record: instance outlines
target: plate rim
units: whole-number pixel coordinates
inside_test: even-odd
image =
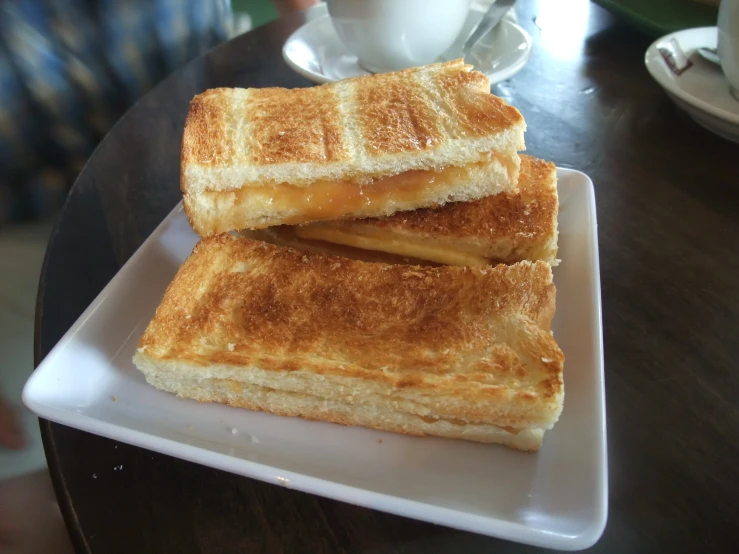
[[[595,375],[599,399],[594,413],[602,442],[596,457],[599,462],[597,488],[594,494],[595,508],[586,528],[578,534],[564,535],[521,524],[392,495],[305,474],[286,470],[155,435],[49,405],[36,399],[35,390],[43,378],[42,371],[71,342],[90,316],[99,309],[108,295],[133,268],[135,260],[145,255],[149,245],[165,232],[170,224],[183,210],[182,200],[176,205],[127,261],[34,370],[24,386],[22,400],[25,406],[40,417],[115,440],[210,467],[277,485],[286,486],[304,492],[385,512],[475,533],[537,546],[571,551],[589,548],[601,538],[607,524],[609,499],[604,355],[599,250],[597,236],[597,217],[594,186],[589,176],[581,171],[567,168],[557,168],[557,180],[570,176],[582,179],[589,207],[587,240],[593,265],[588,271],[593,277],[593,317],[597,325],[593,328]]]
[[[645,53],[644,64],[652,77],[664,90],[676,96],[685,102],[698,109],[724,121],[739,126],[739,115],[717,107],[683,90],[666,77],[664,68],[657,69],[656,65],[664,62],[658,52],[658,45],[668,40],[689,34],[696,35],[703,33],[717,33],[717,27],[708,26],[681,30],[662,36],[651,43]]]
[[[284,62],[295,72],[307,79],[317,84],[326,84],[340,81],[337,79],[333,79],[322,73],[317,73],[305,68],[294,61],[288,53],[288,47],[296,38],[299,33],[304,33],[309,26],[318,26],[331,18],[328,14],[323,14],[306,22],[290,34],[281,48],[281,54]],[[530,34],[516,22],[503,18],[499,24],[506,25],[520,34],[526,43],[526,47],[519,58],[513,63],[503,69],[488,73],[481,70],[489,79],[492,86],[511,78],[523,69],[530,60],[533,50],[533,40]]]

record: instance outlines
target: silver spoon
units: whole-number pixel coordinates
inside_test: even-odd
[[[718,56],[717,49],[715,48],[701,47],[697,49],[699,55],[708,61],[715,64],[720,66],[720,60]]]
[[[472,48],[476,45],[478,41],[495,27],[496,27],[505,15],[514,5],[516,0],[495,0],[485,13],[480,22],[465,42],[461,49],[454,45],[439,58],[444,61],[461,58],[465,58]]]

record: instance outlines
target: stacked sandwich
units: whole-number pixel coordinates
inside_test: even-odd
[[[525,123],[519,111],[490,93],[488,78],[457,61],[304,89],[214,89],[197,96],[191,104],[183,136],[181,185],[186,213],[201,240],[175,277],[140,342],[134,361],[151,385],[187,398],[301,417],[417,435],[428,435],[504,444],[523,450],[536,450],[561,413],[563,398],[563,355],[549,330],[556,306],[551,268],[556,262],[558,205],[554,165],[523,155]]]

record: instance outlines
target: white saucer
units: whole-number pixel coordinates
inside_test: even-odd
[[[316,83],[321,84],[369,74],[366,70],[359,66],[357,57],[348,52],[336,33],[328,14],[314,17],[290,36],[283,47],[283,58],[290,67],[299,74]],[[483,37],[467,56],[466,61],[488,76],[493,85],[513,76],[523,68],[530,58],[532,47],[532,39],[526,31],[507,17],[489,33]],[[460,37],[466,37],[484,14],[473,7],[463,29],[460,33]]]
[[[731,141],[739,142],[739,102],[729,94],[729,85],[719,66],[704,59],[697,51],[700,47],[715,48],[717,44],[717,27],[702,27],[671,33],[655,41],[648,49],[645,56],[645,64],[652,77],[665,89],[669,96],[699,124],[709,130]],[[685,69],[681,72],[672,70],[666,60],[670,53],[680,59],[684,54]],[[678,59],[677,67],[683,67]]]

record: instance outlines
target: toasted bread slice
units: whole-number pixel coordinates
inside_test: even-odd
[[[559,417],[563,401],[562,354],[550,332],[555,292],[549,265],[541,262],[482,268],[427,267],[370,263],[295,250],[230,235],[202,239],[176,276],[139,343],[134,362],[153,386],[199,400],[223,401],[239,406],[394,431],[506,443],[518,448],[535,449],[543,431],[551,427]]]
[[[318,180],[363,182],[412,170],[435,170],[447,166],[463,166],[480,161],[491,151],[514,154],[524,148],[525,121],[518,110],[492,94],[488,78],[460,60],[394,72],[355,78],[310,88],[211,89],[193,98],[186,121],[182,146],[182,188],[186,192],[237,190],[245,186],[279,185],[286,182],[295,187],[308,186]]]
[[[453,200],[468,200],[514,188],[518,174],[518,151],[524,148],[525,123],[519,111],[490,93],[489,79],[460,60],[392,73],[368,76],[306,89],[212,89],[194,98],[187,116],[182,145],[181,184],[187,212],[197,233],[208,235],[230,230],[351,217],[376,217]]]
[[[553,265],[557,264],[557,230],[558,198],[556,182],[556,168],[553,164],[522,154],[517,191],[502,193],[471,202],[451,203],[441,207],[399,213],[383,218],[319,223],[294,227],[293,232],[300,239],[304,239],[303,247],[307,247],[307,241],[320,241],[451,265],[479,265],[503,263],[509,264],[524,260],[534,261],[541,260]]]

